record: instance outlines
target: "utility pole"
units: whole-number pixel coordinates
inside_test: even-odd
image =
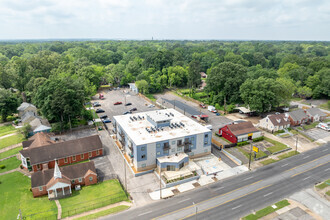
[[[295,150],[297,155],[297,151],[298,139],[298,133],[296,136],[296,149]]]
[[[250,145],[250,151],[249,164],[249,170],[251,170],[250,167],[251,162],[252,148],[252,140],[250,143],[251,147]]]
[[[160,170],[159,174],[160,180],[160,199],[162,199],[162,193],[161,189],[162,191],[161,177],[161,163],[160,166]]]

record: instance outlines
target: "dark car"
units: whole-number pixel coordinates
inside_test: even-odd
[[[131,114],[131,112],[129,111],[127,111],[123,113],[124,115],[129,114]]]
[[[118,105],[122,104],[122,102],[115,102],[114,105]]]
[[[101,120],[105,123],[111,123],[111,120],[108,118],[106,118]]]
[[[126,103],[125,106],[129,106],[133,104],[131,103]]]
[[[109,117],[107,115],[103,115],[99,117],[102,119],[105,119]]]
[[[97,107],[101,106],[101,104],[97,102],[94,102],[93,105],[93,107]]]
[[[132,108],[130,111],[132,112],[133,111],[137,111],[137,108]]]
[[[99,108],[98,110],[97,108],[95,112],[98,113],[104,113],[105,111],[104,110]]]

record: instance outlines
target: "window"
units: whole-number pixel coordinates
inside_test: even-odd
[[[182,147],[178,147],[177,149],[178,153],[180,151],[182,151]]]
[[[78,181],[81,182],[82,182],[82,178],[79,178]]]
[[[169,154],[169,150],[164,150],[164,154]]]
[[[64,163],[67,163],[67,158],[64,158]]]
[[[194,137],[191,137],[191,141],[194,141]]]
[[[146,158],[146,155],[142,155],[141,158],[144,159]]]
[[[76,156],[73,156],[73,161],[76,161]]]
[[[175,141],[172,141],[172,145],[175,145]]]
[[[159,143],[155,145],[157,146],[155,147],[160,148],[160,144]]]
[[[100,154],[100,150],[97,150],[96,153],[96,155],[99,155]]]
[[[161,151],[160,153],[158,150],[157,155],[161,155]]]
[[[170,171],[175,171],[175,166],[173,165],[167,165],[167,169],[165,170]]]
[[[37,163],[37,169],[40,169],[41,168],[39,163],[38,165]]]
[[[89,181],[93,181],[93,177],[89,177]]]
[[[39,186],[39,191],[43,191],[43,187],[41,186]]]
[[[178,146],[181,146],[182,144],[182,140],[178,140],[177,143]]]
[[[72,184],[76,183],[75,182],[75,180],[71,180]]]
[[[89,157],[92,157],[92,152],[89,152]]]
[[[184,167],[184,162],[183,162],[179,164],[179,169],[180,169]]]
[[[145,147],[141,147],[141,151],[145,151]]]
[[[175,148],[173,147],[171,150],[171,152],[175,152]]]
[[[81,154],[81,159],[84,159],[84,154]]]
[[[208,138],[208,134],[205,134],[205,138]]]
[[[142,168],[145,168],[146,166],[145,162],[144,164],[141,165]]]
[[[209,151],[206,149],[203,151],[206,153]]]

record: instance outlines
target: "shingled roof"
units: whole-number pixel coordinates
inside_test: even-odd
[[[296,110],[288,113],[293,120],[294,121],[302,121],[304,119],[308,118],[308,117],[304,111],[305,110],[300,109],[298,110]]]
[[[76,155],[93,151],[98,149],[102,149],[102,143],[98,135],[93,135],[95,136],[91,136],[69,141],[61,142],[57,143],[36,148],[31,148],[25,149],[19,152],[26,158],[30,158],[31,165],[44,163],[50,161],[57,159],[64,158],[70,156]]]
[[[84,177],[86,173],[88,173],[92,172],[96,174],[96,168],[95,170],[94,160],[89,162],[66,166],[60,167],[61,172],[64,177],[71,180],[75,179],[82,178]],[[47,185],[48,182],[53,178],[54,174],[54,169],[47,169],[49,170],[44,170],[33,173],[31,177],[31,188]]]
[[[283,114],[278,114],[280,115],[269,115],[268,117],[274,126],[284,126],[290,124],[290,122],[287,117]]]
[[[260,131],[256,129],[250,121],[246,121],[248,122],[240,122],[242,123],[228,125],[228,129],[236,136],[244,134],[252,133]]]
[[[52,144],[56,143],[52,140],[51,140],[49,135],[42,132],[40,132],[32,136],[29,140],[25,141],[22,142],[23,148],[35,148]]]
[[[310,114],[311,116],[315,116],[317,115],[321,117],[327,116],[327,114],[322,111],[318,108],[308,108],[310,109],[306,109],[306,112]]]

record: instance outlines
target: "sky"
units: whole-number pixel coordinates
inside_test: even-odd
[[[78,0],[0,0],[0,39],[4,40],[13,39],[80,39],[84,38],[93,39],[99,38],[106,39],[128,39],[149,40],[153,39],[162,40],[168,39],[209,40],[323,40],[330,41],[330,0],[324,0]]]

